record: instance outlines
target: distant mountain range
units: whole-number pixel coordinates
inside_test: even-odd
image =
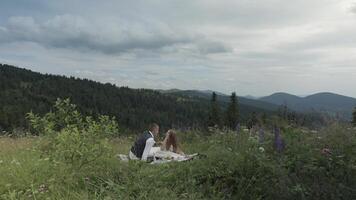
[[[303,97],[298,96],[286,93],[276,93],[269,96],[263,97],[258,100],[278,105],[286,105],[290,108],[297,111],[301,112],[305,112],[313,110],[313,111],[329,113],[329,114],[340,115],[338,116],[347,119],[351,118],[352,111],[356,104],[356,99],[351,97],[341,95],[327,92],[322,92],[324,93],[319,93]]]
[[[249,106],[265,110],[273,111],[277,110],[280,106],[285,105],[290,109],[299,112],[316,112],[327,113],[330,115],[337,116],[347,120],[351,118],[352,111],[355,106],[356,108],[356,98],[341,95],[333,93],[326,92],[305,96],[303,97],[286,93],[278,92],[280,93],[275,93],[269,96],[262,97],[246,96],[239,96],[239,100],[240,104]],[[209,90],[184,90],[174,89],[172,90],[161,90],[161,92],[166,93],[175,94],[186,95],[191,97],[210,98],[213,91]],[[218,98],[221,102],[229,102],[229,95],[217,92]]]

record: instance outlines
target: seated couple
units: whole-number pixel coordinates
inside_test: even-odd
[[[169,151],[173,153],[173,154],[182,155],[183,157],[184,154],[180,148],[178,143],[176,134],[173,130],[169,130],[166,134],[164,141],[161,143],[160,147],[154,147],[155,143],[156,145],[155,137],[157,138],[159,135],[159,127],[157,124],[153,123],[149,125],[149,130],[144,132],[141,136],[138,137],[138,138],[133,145],[129,153],[129,158],[132,160],[140,160],[147,161],[148,158],[152,158],[157,151],[165,151],[163,152]]]

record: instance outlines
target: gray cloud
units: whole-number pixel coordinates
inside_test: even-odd
[[[69,48],[81,50],[90,50],[97,51],[109,54],[113,54],[132,51],[133,50],[145,50],[156,51],[166,47],[173,47],[178,49],[186,45],[190,45],[199,52],[203,54],[218,53],[228,52],[232,50],[222,43],[215,41],[211,41],[205,38],[201,40],[197,35],[185,33],[174,29],[162,23],[143,22],[129,23],[122,21],[101,25],[89,22],[81,17],[69,15],[60,15],[41,23],[36,22],[32,17],[11,17],[6,26],[0,28],[1,42],[17,42],[21,41],[30,42],[34,42],[48,47],[65,48]]]
[[[353,3],[353,4],[350,9],[351,12],[356,14],[356,3]]]
[[[100,2],[92,0],[65,0],[57,1],[35,0],[3,0],[0,9],[0,62],[6,62],[43,72],[78,76],[133,87],[156,88],[211,89],[229,93],[233,90],[242,95],[249,94],[261,96],[277,91],[284,91],[299,94],[304,94],[321,91],[333,91],[348,95],[356,96],[355,89],[349,86],[356,85],[356,68],[354,67],[356,51],[356,5],[354,0],[300,0],[296,1],[276,0],[219,0],[174,0],[170,1],[150,0],[141,1],[107,0]]]

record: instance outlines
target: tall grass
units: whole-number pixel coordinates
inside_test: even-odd
[[[77,171],[60,162],[55,162],[43,156],[36,148],[37,144],[43,142],[41,138],[0,139],[0,199],[356,199],[356,132],[346,127],[334,126],[316,133],[304,132],[297,129],[283,129],[281,134],[285,143],[285,149],[281,152],[277,152],[273,146],[274,135],[266,130],[264,141],[260,143],[257,137],[251,137],[248,132],[234,133],[218,133],[208,134],[192,132],[179,133],[183,148],[186,153],[201,153],[207,156],[187,162],[158,165],[153,165],[138,161],[122,162],[117,159],[115,153],[127,153],[134,138],[123,137],[112,139],[110,143],[114,152],[107,157],[100,159],[100,163]]]

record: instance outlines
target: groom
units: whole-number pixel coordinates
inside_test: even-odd
[[[154,123],[153,123],[149,125],[149,130],[144,132],[135,142],[131,149],[129,153],[129,158],[133,160],[139,160],[147,161],[147,158],[152,147],[154,146],[155,142],[154,138],[158,136],[159,132],[159,128],[158,124]]]

